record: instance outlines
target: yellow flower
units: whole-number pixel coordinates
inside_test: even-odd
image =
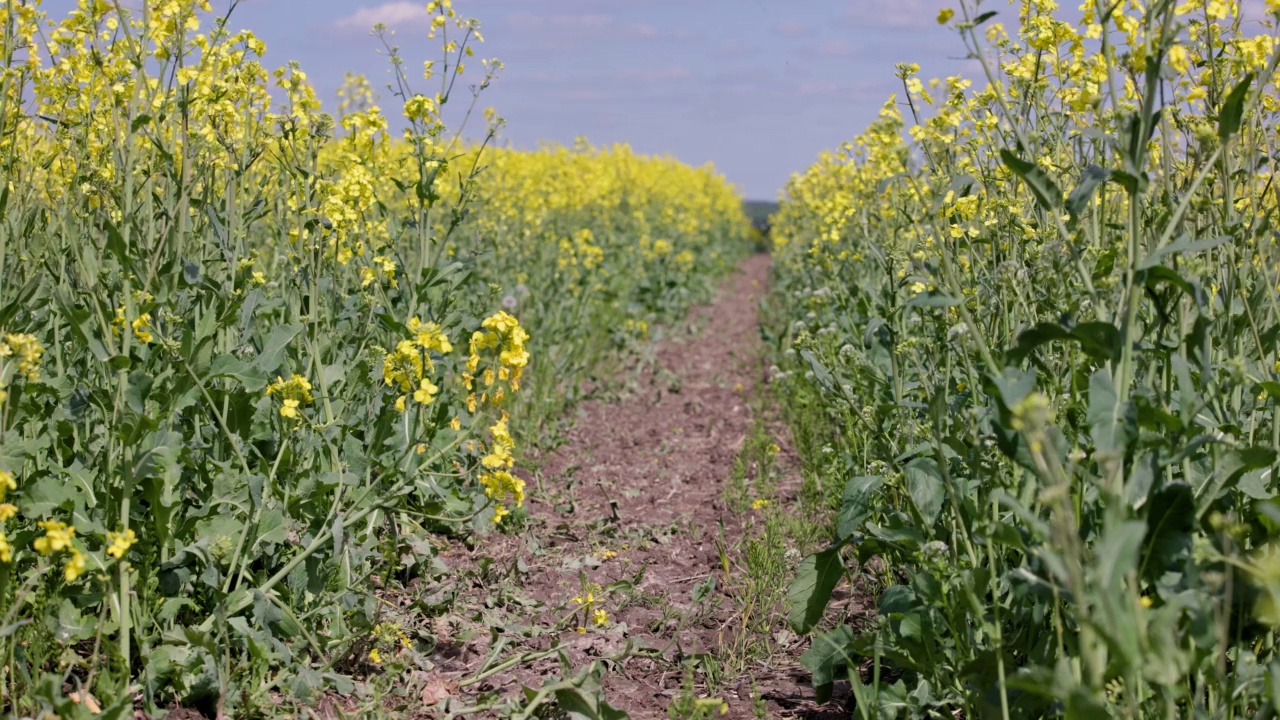
[[[142,313],[139,317],[132,321],[131,326],[135,336],[139,341],[145,344],[153,342],[153,335],[151,331],[151,317],[149,313]]]
[[[955,11],[950,8],[944,8],[938,13],[937,20],[938,24],[944,25],[950,21],[955,15]]]
[[[69,548],[75,532],[74,526],[68,526],[63,522],[54,520],[40,521],[37,526],[45,530],[45,535],[34,540],[33,547],[38,553],[44,556]]]
[[[17,368],[19,374],[23,375],[28,381],[34,382],[38,380],[40,365],[45,349],[33,334],[6,334],[0,342],[0,358],[17,355],[19,359]]]
[[[6,521],[16,516],[17,512],[17,507],[10,503],[2,503],[0,506],[0,522]]]
[[[281,397],[282,406],[279,412],[282,417],[296,419],[300,417],[300,408],[302,404],[312,402],[313,398],[311,392],[313,385],[303,376],[294,373],[288,381],[278,376],[276,382],[268,385],[265,393],[269,396],[277,395]]]
[[[0,532],[0,562],[8,563],[12,561],[12,557],[13,547],[9,542],[6,535],[2,532]]]
[[[84,572],[86,565],[85,555],[78,550],[72,547],[70,556],[66,561],[64,565],[64,575],[66,582],[73,582]]]
[[[513,455],[514,443],[510,435],[504,414],[503,418],[490,427],[490,431],[493,441],[490,448],[490,452],[481,459],[481,464],[487,469],[511,468],[514,464],[515,460]]]
[[[377,648],[373,648],[369,654],[369,659],[372,663],[377,664],[381,664],[383,660],[379,650]]]
[[[438,387],[429,380],[424,378],[420,382],[418,389],[414,393],[414,400],[419,403],[426,405],[433,402],[438,391]]]
[[[596,609],[594,612],[592,617],[593,621],[596,626],[602,626],[608,622],[609,616],[607,612],[602,609]]]
[[[770,502],[768,499],[759,498],[754,500],[752,504],[752,510],[759,510],[768,506],[769,506]]]
[[[401,413],[405,412],[406,408],[406,400],[407,396],[401,394],[396,400],[394,405],[396,410]]]
[[[136,533],[131,529],[126,529],[123,533],[108,532],[107,537],[109,544],[106,553],[113,558],[120,559],[137,540]]]

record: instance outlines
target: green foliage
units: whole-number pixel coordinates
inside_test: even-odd
[[[112,718],[177,702],[213,715],[245,716],[354,689],[354,680],[429,662],[378,596],[417,580],[444,584],[450,573],[436,553],[447,536],[470,542],[494,531],[516,532],[525,483],[514,475],[516,445],[510,428],[552,424],[601,358],[635,349],[647,337],[647,325],[681,313],[744,248],[745,222],[731,188],[715,174],[625,150],[492,151],[501,120],[493,116],[470,148],[438,116],[478,38],[477,24],[434,2],[435,27],[458,32],[442,42],[444,77],[409,77],[405,59],[389,47],[394,111],[409,120],[403,139],[394,140],[366,82],[345,86],[338,118],[325,113],[296,65],[268,73],[252,33],[231,34],[195,0],[150,0],[136,13],[117,3],[87,3],[37,42],[46,29],[34,2],[13,2],[0,9],[0,168],[0,502],[0,712],[85,718],[91,697]],[[599,698],[590,676],[578,674],[550,692],[575,717],[621,718]],[[662,191],[596,194],[599,176],[633,184],[660,176]],[[443,612],[451,594],[415,602],[418,616]],[[486,62],[471,91],[487,88],[499,66]],[[412,91],[427,78],[443,81],[435,98]]]
[[[778,351],[773,377],[809,475],[820,478],[836,521],[833,545],[802,560],[789,596],[792,626],[814,637],[802,661],[823,697],[839,679],[850,679],[859,717],[1275,717],[1280,658],[1276,653],[1280,411],[1277,401],[1280,259],[1273,222],[1277,202],[1271,180],[1276,133],[1275,41],[1254,39],[1197,3],[1152,3],[1141,13],[1125,4],[1084,4],[1109,44],[1094,47],[1042,2],[1025,3],[1018,38],[980,29],[983,3],[961,2],[956,28],[993,85],[974,93],[959,77],[931,90],[900,65],[913,126],[906,144],[901,114],[890,104],[868,132],[791,183],[774,229],[778,260],[766,336]],[[828,599],[844,573],[878,598],[870,621],[833,614]],[[1090,68],[1128,80],[1124,89],[1088,91]],[[1213,100],[1195,99],[1201,84]]]

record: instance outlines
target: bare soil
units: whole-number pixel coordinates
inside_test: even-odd
[[[524,648],[546,648],[561,641],[574,668],[610,658],[600,680],[608,703],[638,719],[663,717],[691,670],[695,695],[719,697],[729,705],[725,718],[776,717],[848,717],[839,707],[817,708],[804,670],[795,661],[809,642],[786,631],[779,608],[768,608],[774,627],[767,657],[754,656],[732,676],[710,677],[727,654],[727,644],[741,638],[746,618],[734,588],[733,575],[742,573],[739,542],[759,521],[757,512],[731,513],[724,501],[725,483],[754,422],[752,399],[766,375],[757,321],[760,298],[766,289],[768,257],[755,255],[724,283],[713,304],[693,309],[685,326],[697,331],[672,333],[659,347],[653,367],[639,374],[628,396],[614,402],[585,402],[563,445],[536,461],[537,488],[530,487],[528,527],[517,536],[445,559],[452,564],[474,568],[477,561],[514,570],[520,595],[512,600],[527,607],[531,616],[512,620],[510,632]],[[511,693],[562,673],[555,657],[490,677],[476,689]],[[768,429],[778,444],[779,506],[791,505],[800,484],[798,462],[787,446],[785,429],[771,420]],[[465,643],[453,666],[460,677],[475,670],[488,648],[489,637]],[[585,580],[602,588],[592,608],[607,611],[609,620],[597,627],[588,613],[572,615]],[[716,586],[701,602],[694,603],[695,588],[713,578]]]

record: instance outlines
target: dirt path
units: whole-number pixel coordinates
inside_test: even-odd
[[[768,257],[751,257],[725,283],[713,304],[692,310],[689,324],[700,329],[692,334],[676,332],[659,346],[654,369],[641,374],[633,392],[619,402],[584,404],[562,447],[541,460],[529,503],[529,528],[505,548],[484,548],[485,555],[517,568],[520,599],[535,615],[524,633],[523,647],[548,647],[559,640],[575,667],[623,654],[627,657],[609,663],[600,680],[609,703],[638,719],[666,717],[673,702],[690,709],[697,698],[718,697],[728,704],[727,718],[805,716],[812,693],[794,659],[807,645],[784,629],[776,611],[800,551],[786,546],[783,520],[766,524],[762,494],[768,492],[776,506],[791,506],[801,482],[777,424],[761,418],[756,385],[765,377],[756,316],[766,286]],[[534,687],[560,668],[554,658],[490,678],[490,689],[508,693],[522,683]]]

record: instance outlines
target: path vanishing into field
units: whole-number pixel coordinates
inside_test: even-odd
[[[806,674],[794,661],[808,644],[787,631],[776,608],[761,609],[743,555],[747,539],[760,536],[763,513],[726,507],[726,486],[746,443],[759,442],[762,423],[771,443],[777,443],[775,504],[791,507],[800,483],[797,462],[786,446],[784,429],[768,415],[760,387],[767,374],[756,317],[768,277],[768,256],[754,256],[725,281],[712,304],[696,308],[659,343],[654,360],[615,401],[592,401],[581,406],[562,446],[538,460],[529,495],[530,521],[526,531],[495,546],[482,544],[475,550],[517,576],[517,602],[526,604],[537,617],[507,618],[525,629],[518,645],[532,650],[563,642],[575,667],[624,654],[623,659],[607,663],[601,681],[608,702],[636,718],[666,718],[669,705],[696,697],[721,697],[729,706],[726,717],[823,717],[812,702]],[[550,659],[491,677],[481,688],[510,694],[522,683],[535,688],[559,670],[557,660]],[[457,669],[474,671],[487,648],[476,646]],[[796,562],[790,554],[785,575],[765,579],[781,594]],[[570,616],[587,590],[597,598],[590,611]],[[596,609],[607,612],[609,620],[598,628],[591,622]],[[583,589],[583,579],[600,587]]]

